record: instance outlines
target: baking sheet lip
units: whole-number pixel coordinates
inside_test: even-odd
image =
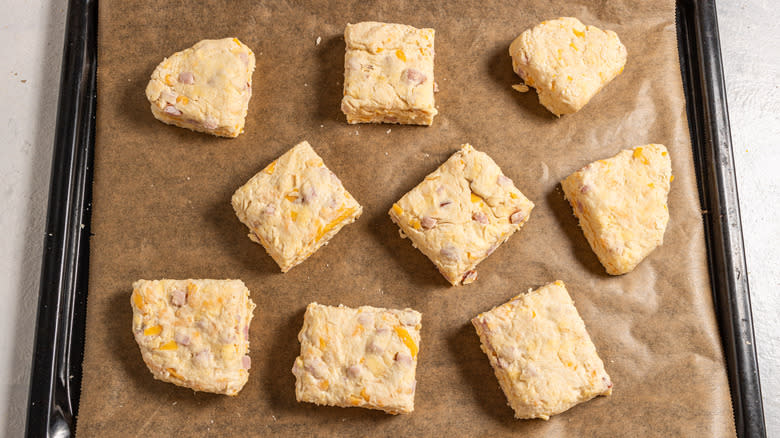
[[[691,135],[704,224],[713,297],[719,330],[726,360],[736,432],[741,437],[761,437],[766,436],[757,357],[753,329],[750,299],[732,148],[715,1],[711,0],[678,0],[677,5],[678,47],[681,52],[680,63],[687,103],[686,107]]]
[[[75,433],[83,351],[86,293],[86,273],[88,268],[89,230],[96,93],[97,37],[97,0],[69,0],[47,219],[26,428],[27,436],[69,436]],[[703,217],[707,239],[708,259],[719,326],[728,369],[738,436],[765,436],[758,371],[736,188],[714,0],[677,0],[678,47],[690,56],[680,56],[692,140],[703,209],[720,214],[705,213]]]
[[[95,125],[97,45],[97,0],[70,0],[67,11],[58,106],[41,272],[36,326],[26,421],[26,436],[70,436],[74,434],[79,401],[86,315],[87,278],[91,207],[92,171]]]

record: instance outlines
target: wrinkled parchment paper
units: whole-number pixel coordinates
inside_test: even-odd
[[[84,436],[235,436],[240,435],[391,436],[734,436],[729,390],[707,275],[706,255],[677,55],[673,1],[382,2],[378,1],[319,2],[187,1],[152,2],[101,0],[99,24],[99,85],[87,333],[78,433]],[[548,420],[515,421],[468,320],[519,293],[557,279],[564,280],[614,383],[614,395],[592,400]],[[131,334],[130,283],[139,278],[240,278],[247,284],[257,305],[251,331],[252,368],[248,384],[236,398],[196,392],[152,379]],[[297,337],[306,304],[310,303],[410,307],[424,313],[415,412],[395,417],[376,411],[296,403],[291,368],[300,348]],[[392,204],[466,142],[489,154],[536,206],[527,225],[479,266],[479,280],[466,287],[451,288],[429,260],[400,236],[386,213]],[[610,278],[590,249],[560,189],[558,181],[589,162],[612,156],[621,149],[652,142],[669,146],[674,173],[665,243],[628,275]],[[301,140],[308,140],[364,208],[363,216],[302,264],[283,275],[261,246],[250,241],[231,208],[230,195],[256,172]],[[437,116],[432,127],[346,124],[339,107],[342,91],[345,23],[369,20],[396,22],[436,29]],[[206,38],[238,37],[257,53],[257,67],[245,133],[236,139],[222,139],[162,124],[153,118],[143,92],[152,70],[166,56]],[[518,34],[542,20],[567,15],[618,33],[629,53],[625,71],[578,113],[558,119],[539,104],[535,91],[520,95],[509,87],[516,82],[507,48]]]

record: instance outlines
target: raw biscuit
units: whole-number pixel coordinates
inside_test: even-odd
[[[261,244],[284,272],[299,264],[324,245],[343,227],[355,221],[362,213],[362,207],[346,190],[337,176],[327,168],[308,142],[303,141],[264,168],[233,194],[231,203],[240,221],[250,228],[249,239]]]
[[[481,340],[481,348],[487,355],[510,406],[518,419],[540,418],[546,420],[552,415],[561,413],[578,404],[600,395],[611,395],[612,383],[563,282],[556,281],[526,294],[518,295],[508,302],[473,318],[472,322]]]
[[[534,206],[486,153],[476,151],[470,144],[466,144],[435,171],[393,205],[389,212],[390,217],[400,228],[401,237],[406,237],[434,263],[444,277],[453,285],[469,284],[477,279],[476,266],[492,253],[527,221]]]
[[[345,36],[346,46],[344,92],[341,107],[349,123],[390,123],[431,125],[434,117],[438,112],[434,105],[434,29],[418,29],[407,25],[371,22],[346,25]]]
[[[255,56],[248,47],[235,38],[226,38],[218,40],[204,40],[185,50],[174,54],[160,63],[154,71],[146,89],[146,95],[150,103],[153,115],[159,120],[165,123],[223,137],[237,137],[243,130],[249,102],[252,92],[252,75],[255,68]]]
[[[303,326],[298,336],[301,346],[300,356],[296,358],[292,371],[296,378],[296,397],[299,402],[310,402],[315,404],[345,407],[361,407],[381,410],[393,414],[413,412],[416,383],[415,375],[420,341],[421,314],[411,309],[399,310],[363,306],[355,309],[342,306],[334,307],[311,303],[306,309]]]
[[[630,272],[651,252],[663,243],[663,237],[669,218],[667,202],[672,176],[671,162],[667,149],[662,144],[649,144],[622,151],[611,158],[594,162],[567,177],[561,183],[564,193],[570,204],[591,247],[608,273],[612,275],[620,275]]]
[[[525,31],[511,43],[509,50],[514,71],[522,78],[526,85],[536,88],[540,102],[555,115],[571,114],[579,110],[608,83],[622,72],[627,58],[626,48],[613,31],[604,31],[594,26],[586,26],[575,18],[565,17],[553,20],[545,21],[531,29]],[[515,87],[519,91],[527,91],[527,88]]]
[[[145,363],[156,379],[197,390],[234,396],[243,388],[248,378],[251,361],[248,355],[249,341],[249,329],[255,306],[244,283],[239,280],[139,280],[134,283],[131,301],[133,312],[133,333]]]

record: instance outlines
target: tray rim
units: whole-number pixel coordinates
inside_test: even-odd
[[[739,437],[765,437],[766,433],[757,356],[752,319],[751,305],[732,146],[725,81],[723,70],[715,0],[678,0],[676,13],[678,30],[678,42],[688,118],[704,224],[714,305],[726,361],[736,431]]]
[[[97,0],[69,0],[68,4],[52,162],[34,344],[26,424],[26,436],[35,437],[51,436],[62,437],[74,435],[80,393],[86,307],[92,189],[92,169],[95,133],[97,50]]]
[[[98,0],[69,0],[65,36],[46,225],[26,426],[26,436],[71,436],[75,434],[80,389],[86,309],[91,207],[92,173],[95,134]],[[766,437],[743,240],[720,47],[715,0],[676,0],[676,18],[680,64],[686,98],[686,106],[702,207],[714,304],[727,367],[736,431],[739,437]]]

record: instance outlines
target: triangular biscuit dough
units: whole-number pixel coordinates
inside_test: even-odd
[[[670,184],[673,179],[670,158],[666,148],[660,144],[650,144],[623,151],[611,158],[594,162],[567,177],[561,184],[566,197],[571,205],[588,242],[610,275],[620,275],[631,271],[651,252],[662,243],[669,216],[667,202]]]
[[[536,88],[539,96],[540,103],[557,116],[574,113],[580,109],[608,83],[622,72],[627,58],[626,48],[613,31],[604,31],[594,26],[586,26],[575,18],[565,17],[543,22],[531,29],[525,31],[513,41],[509,49],[514,71],[522,78],[526,85]]]
[[[226,38],[218,40],[204,40],[185,50],[174,54],[160,63],[154,71],[146,89],[146,95],[151,104],[151,111],[157,119],[165,123],[223,137],[237,137],[243,130],[249,102],[252,92],[252,74],[255,68],[255,57],[253,52],[236,38]]]

